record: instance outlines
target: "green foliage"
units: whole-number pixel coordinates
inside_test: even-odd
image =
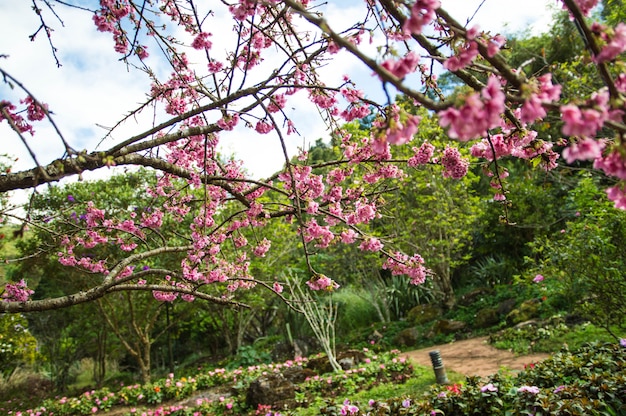
[[[337,320],[335,325],[337,334],[345,334],[360,328],[367,327],[379,320],[377,313],[373,304],[374,300],[369,292],[355,286],[349,286],[338,290],[333,295],[333,301],[338,305]]]
[[[30,365],[34,363],[38,355],[37,348],[37,341],[31,334],[28,329],[28,323],[25,317],[20,314],[4,314],[0,316],[0,371],[5,378],[9,378],[18,366],[23,365]]]
[[[262,364],[269,364],[272,360],[271,355],[266,351],[257,350],[254,345],[245,345],[240,347],[235,356],[229,358],[226,368],[232,370],[241,367],[245,367]]]
[[[574,213],[561,232],[550,237],[539,239],[533,243],[534,258],[528,260],[537,265],[530,274],[542,274],[545,278],[544,283],[558,300],[558,306],[571,308],[596,324],[610,330],[614,325],[626,329],[626,282],[623,277],[626,272],[626,260],[623,255],[626,244],[626,212],[614,209],[596,185],[591,177],[584,177],[568,199],[569,210]]]

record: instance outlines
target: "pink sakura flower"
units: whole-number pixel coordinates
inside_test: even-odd
[[[529,86],[532,90],[531,94],[524,103],[521,109],[521,120],[525,122],[531,122],[544,117],[547,113],[542,104],[550,103],[559,99],[561,91],[561,85],[553,85],[551,79],[552,75],[548,73],[531,82]]]
[[[32,97],[29,96],[20,102],[27,105],[27,119],[31,121],[39,121],[46,117],[45,116],[48,110],[47,104],[39,104],[35,102]]]
[[[253,252],[256,256],[261,257],[265,257],[266,252],[267,253],[271,246],[271,241],[270,241],[265,238],[254,248]]]
[[[610,200],[614,202],[615,208],[619,209],[626,210],[626,185],[622,184],[621,186],[619,185],[606,189],[607,195]]]
[[[222,70],[224,65],[220,62],[219,61],[211,60],[207,65],[208,69],[210,73],[216,73]]]
[[[274,282],[272,287],[275,292],[280,294],[281,293],[282,293],[284,289],[282,285],[280,283],[276,282]]]
[[[19,282],[15,283],[7,283],[5,286],[5,290],[2,294],[2,300],[6,302],[12,302],[10,301],[21,302],[26,302],[29,298],[34,292],[33,290],[27,288],[26,281],[22,278]]]
[[[570,164],[577,160],[593,160],[601,158],[605,144],[603,140],[597,140],[589,138],[585,138],[573,143],[563,150],[562,154],[567,163]]]
[[[389,59],[383,62],[381,66],[391,73],[397,78],[402,79],[407,75],[414,72],[417,69],[419,61],[419,55],[413,51],[410,52],[402,58],[398,60]]]
[[[419,254],[415,254],[411,257],[401,252],[395,252],[392,257],[389,257],[383,265],[383,269],[391,271],[392,275],[407,275],[410,279],[411,284],[418,285],[424,282],[429,271],[423,266],[424,260]]]
[[[574,0],[577,5],[583,14],[583,15],[588,16],[591,10],[598,4],[599,0]],[[563,8],[563,9],[567,9],[567,7],[564,3]]]
[[[620,22],[614,29],[614,33],[609,37],[610,39],[607,44],[603,47],[601,51],[595,58],[596,61],[600,63],[603,62],[611,61],[617,57],[618,55],[626,50],[626,24]]]
[[[272,131],[274,128],[273,124],[268,123],[262,120],[256,123],[255,129],[258,133],[262,134],[266,134]]]
[[[429,163],[434,153],[435,147],[431,144],[425,141],[419,148],[413,147],[412,149],[415,154],[407,161],[407,165],[411,167],[415,167],[419,165],[423,165]]]
[[[505,95],[501,90],[500,82],[495,76],[491,76],[488,81],[487,86],[479,93],[472,93],[465,97],[465,102],[459,109],[452,107],[439,112],[439,124],[443,127],[448,127],[448,135],[452,138],[458,138],[459,140],[466,141],[483,135],[490,129],[499,126],[501,120],[500,115],[504,110]]]
[[[440,7],[440,0],[418,0],[411,6],[411,14],[409,18],[404,21],[403,30],[406,34],[420,34],[424,26],[430,23],[435,17],[435,10]]]
[[[461,158],[459,151],[455,148],[449,147],[444,150],[443,156],[441,158],[441,163],[444,168],[443,177],[451,177],[455,179],[460,179],[464,177],[468,172],[469,162],[465,159]]]
[[[506,38],[499,34],[489,39],[487,47],[487,53],[488,57],[492,57],[496,55],[505,44],[506,42]]]
[[[234,128],[238,123],[239,119],[239,113],[235,113],[231,115],[227,115],[221,119],[217,121],[217,125],[224,130],[232,131]]]
[[[561,112],[562,118],[565,124],[562,129],[563,133],[568,136],[573,136],[590,137],[594,136],[601,126],[601,120],[597,111],[589,109],[581,111],[576,105],[570,104],[561,107]]]
[[[370,251],[375,252],[380,251],[383,247],[383,245],[377,238],[371,237],[363,241],[359,246],[360,249],[364,251]]]
[[[194,49],[199,50],[210,49],[212,45],[212,42],[208,40],[208,37],[211,36],[211,33],[204,32],[200,32],[196,37],[191,44],[191,45]]]
[[[306,282],[311,290],[322,290],[331,291],[338,288],[339,286],[338,284],[328,277],[320,274]]]
[[[413,136],[417,131],[419,123],[421,119],[419,116],[409,115],[404,123],[405,124],[398,123],[392,128],[387,129],[385,138],[388,143],[399,145],[404,144],[412,140]]]
[[[594,169],[600,169],[604,171],[607,175],[614,176],[622,180],[626,180],[626,161],[618,151],[613,151],[606,156],[598,158],[594,162]]]
[[[356,238],[357,234],[354,230],[350,229],[344,231],[342,231],[340,235],[340,236],[342,243],[346,244],[350,244],[354,242]]]
[[[446,60],[443,64],[444,68],[450,71],[454,72],[463,69],[469,65],[478,55],[478,46],[476,42],[472,41],[466,43],[459,51],[456,55],[452,56]]]

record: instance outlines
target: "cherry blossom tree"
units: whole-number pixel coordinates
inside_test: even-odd
[[[101,0],[96,10],[81,9],[99,30],[112,37],[112,46],[131,71],[143,72],[151,84],[146,101],[119,120],[103,140],[130,125],[137,132],[102,150],[78,150],[78,138],[68,136],[55,122],[56,110],[0,65],[3,82],[21,94],[21,100],[0,100],[0,121],[13,129],[16,145],[26,146],[35,166],[31,169],[0,173],[0,192],[29,189],[106,167],[149,167],[157,174],[156,185],[145,190],[146,194],[166,200],[162,205],[145,212],[110,213],[87,200],[72,232],[57,236],[59,262],[99,277],[90,289],[57,298],[32,300],[27,277],[5,286],[0,312],[43,311],[91,301],[116,291],[149,290],[158,301],[201,299],[231,305],[233,292],[261,285],[277,296],[282,296],[282,282],[256,280],[249,267],[251,257],[264,257],[272,247],[272,241],[262,236],[263,227],[275,220],[292,223],[311,276],[306,285],[313,290],[334,290],[340,278],[325,275],[308,261],[311,254],[335,244],[355,244],[363,251],[379,253],[382,267],[419,285],[431,274],[419,253],[403,253],[394,248],[394,241],[368,235],[366,225],[379,216],[387,181],[405,179],[404,169],[422,164],[439,165],[443,176],[457,178],[466,174],[469,164],[454,147],[460,142],[472,142],[472,156],[492,181],[494,197],[506,210],[508,173],[499,162],[504,158],[520,158],[549,171],[561,163],[588,160],[612,180],[605,192],[618,209],[626,209],[626,75],[622,58],[626,45],[626,24],[608,27],[587,18],[599,0],[559,0],[579,29],[587,48],[586,61],[594,67],[604,87],[562,103],[561,86],[549,73],[529,74],[506,63],[506,38],[457,21],[445,10],[446,0],[365,0],[350,27],[335,28],[325,17],[321,2],[310,0],[237,0],[213,2],[186,0]],[[261,180],[251,177],[237,160],[223,160],[216,150],[221,139],[246,131],[280,143],[285,167],[274,175]],[[312,166],[304,149],[295,161],[287,152],[287,140],[299,134],[299,121],[312,117],[310,109],[289,111],[302,97],[313,105],[344,151],[339,159]],[[398,92],[431,112],[446,131],[450,143],[439,149],[413,140],[422,119],[395,104],[392,98]],[[362,86],[348,76],[333,84],[323,77],[323,67],[340,54],[350,55],[371,71],[371,79]],[[42,24],[31,38],[48,37],[53,58],[60,64],[49,20],[59,17],[72,2],[33,0],[33,9]],[[65,153],[49,164],[39,164],[37,149],[27,140],[42,122],[52,126]],[[437,84],[437,73],[449,70],[468,87],[448,98]],[[542,137],[534,127],[550,117],[560,120],[562,138]],[[126,254],[121,261],[88,256],[89,249],[110,244]],[[359,119],[371,124],[369,137],[356,138],[341,129],[344,123]],[[142,270],[144,261],[174,253],[183,257],[178,263]],[[185,234],[158,240],[164,223],[187,223]],[[4,208],[0,214],[45,230],[46,223]],[[410,159],[395,159],[394,146],[407,146],[416,152]],[[364,88],[379,84],[386,98],[380,100],[369,99]],[[132,124],[135,117],[152,111],[152,125]],[[232,24],[230,33],[211,33],[225,18]],[[220,296],[206,289],[216,284],[226,287]]]

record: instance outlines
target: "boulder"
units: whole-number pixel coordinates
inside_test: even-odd
[[[486,287],[482,288],[478,288],[471,291],[463,295],[458,298],[457,303],[462,306],[469,306],[478,301],[482,298],[488,297],[494,290]]]
[[[285,403],[295,399],[295,394],[296,390],[294,384],[280,373],[270,373],[272,374],[263,375],[251,382],[246,395],[246,401],[247,405],[254,409],[258,408],[259,404],[268,405],[276,409],[284,407]]]
[[[511,311],[506,317],[507,323],[514,325],[523,322],[529,321],[539,316],[539,311],[540,301],[537,299],[532,299],[523,302],[518,308]]]
[[[442,309],[438,305],[432,304],[423,304],[414,307],[408,312],[407,317],[408,322],[415,325],[419,325],[431,322],[435,320],[440,317],[443,313]]]
[[[435,322],[435,323],[432,327],[429,335],[435,336],[436,335],[442,335],[455,334],[465,329],[466,327],[466,322],[444,319],[443,319]]]
[[[491,308],[487,308],[481,310],[476,314],[474,322],[474,328],[487,328],[495,325],[499,323],[500,319],[500,315],[498,313],[496,309]]]
[[[511,298],[503,301],[498,305],[497,310],[498,314],[502,316],[506,316],[507,315],[515,308],[517,301],[515,298]]]
[[[417,328],[413,327],[409,328],[403,330],[398,333],[394,339],[394,343],[397,345],[410,347],[415,346],[421,335]]]

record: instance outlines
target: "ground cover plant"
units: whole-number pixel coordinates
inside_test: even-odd
[[[540,363],[529,363],[525,370],[517,374],[502,371],[488,378],[469,377],[465,379],[455,376],[449,384],[437,385],[427,370],[414,371],[410,363],[398,357],[397,352],[374,354],[367,351],[363,362],[354,368],[343,372],[310,375],[302,379],[292,400],[273,406],[259,403],[253,409],[246,401],[245,388],[253,380],[265,374],[283,372],[287,369],[301,366],[306,368],[310,360],[305,359],[277,364],[253,366],[234,370],[216,369],[201,372],[193,376],[176,378],[173,374],[164,379],[145,385],[126,386],[114,392],[107,389],[86,392],[78,397],[65,397],[47,400],[39,407],[32,409],[5,409],[9,415],[62,415],[97,414],[115,410],[115,406],[126,406],[125,414],[166,415],[227,415],[243,414],[284,415],[313,414],[336,415],[458,415],[509,414],[514,415],[537,414],[600,415],[619,415],[626,411],[626,339],[619,343],[590,343],[574,351],[565,348]],[[194,395],[196,399],[187,404],[161,404],[181,401]],[[418,385],[417,379],[427,380],[426,384]],[[210,389],[215,394],[197,394]],[[403,389],[401,385],[409,383],[411,388]]]

